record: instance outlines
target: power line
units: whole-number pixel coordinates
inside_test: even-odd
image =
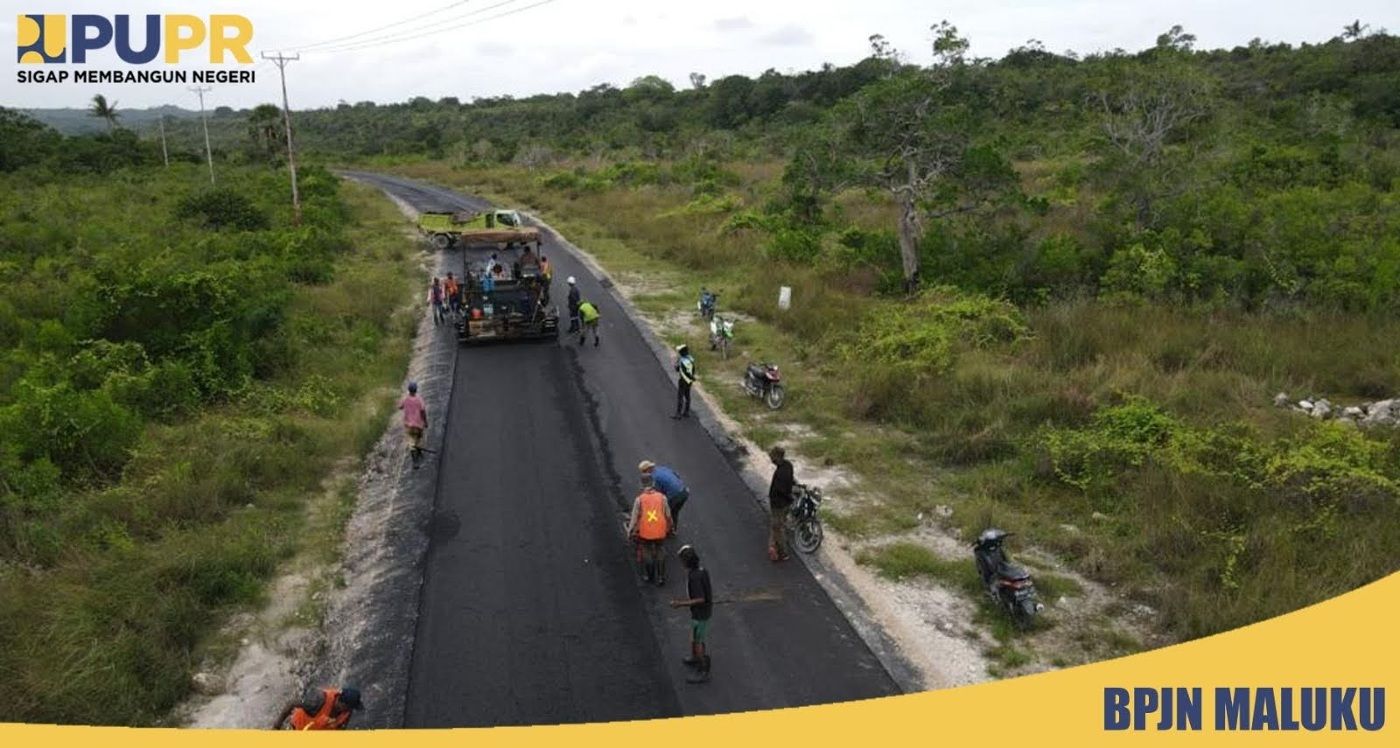
[[[300,202],[292,132],[285,77],[285,67],[288,62],[299,60],[301,55],[286,56],[281,53],[270,55],[264,52],[261,56],[277,65],[281,81],[284,120],[286,135],[288,159],[291,179],[294,225],[300,225],[302,216]]]
[[[362,43],[353,43],[346,46],[327,49],[316,50],[311,54],[348,52],[428,37],[506,17],[556,2],[558,0],[542,0],[532,4],[512,9],[485,17],[417,33],[408,32],[404,35],[395,35],[375,40],[366,40]],[[495,4],[458,18],[481,14],[489,10],[513,3],[520,0],[505,0]]]
[[[459,26],[447,26],[443,24],[453,24],[464,19],[473,18],[489,11],[519,2],[521,0],[501,0],[493,4],[416,27],[366,39],[339,44],[313,51],[318,53],[329,52],[349,51],[416,38],[452,29]]]
[[[472,0],[458,0],[444,6],[392,23],[376,27],[357,33],[290,48],[300,51],[304,51],[318,47],[333,45],[400,26],[434,15],[438,14],[459,6],[466,4]]]

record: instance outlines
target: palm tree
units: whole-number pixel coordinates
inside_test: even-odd
[[[91,106],[89,110],[91,116],[105,120],[109,128],[109,133],[113,132],[117,125],[117,121],[120,116],[116,108],[117,102],[108,102],[103,95],[98,94],[93,97]]]
[[[249,133],[254,142],[265,150],[269,158],[276,156],[278,145],[278,130],[282,113],[280,108],[272,104],[263,104],[253,108],[248,117]]]

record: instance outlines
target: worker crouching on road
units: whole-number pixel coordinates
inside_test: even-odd
[[[637,546],[645,582],[664,586],[666,579],[666,562],[663,545],[670,532],[672,518],[665,496],[655,489],[651,475],[642,475],[641,480],[642,492],[636,497],[627,527],[628,536]]]
[[[688,683],[704,683],[710,679],[710,657],[707,652],[706,639],[713,607],[713,595],[708,570],[701,566],[698,554],[689,544],[679,550],[678,555],[687,571],[687,599],[672,600],[671,607],[689,607],[691,615],[691,655],[682,661],[686,665],[696,669],[686,678]]]
[[[349,687],[344,689],[323,689],[319,699],[314,698],[300,703],[293,702],[287,705],[273,724],[272,729],[279,730],[289,723],[291,730],[338,730],[346,727],[354,711],[363,708],[359,691]]]
[[[650,475],[653,480],[653,485],[666,497],[672,520],[670,529],[672,536],[678,531],[679,517],[682,508],[690,496],[688,488],[674,470],[664,465],[658,465],[649,460],[643,460],[638,465],[639,471],[643,476]]]

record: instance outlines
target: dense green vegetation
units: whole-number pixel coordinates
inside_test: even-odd
[[[389,230],[397,211],[357,192],[349,194],[330,173],[316,167],[302,171],[303,224],[292,227],[285,171],[266,167],[220,167],[218,189],[210,189],[202,163],[161,166],[159,151],[124,134],[66,138],[0,109],[0,194],[0,452],[0,714],[4,720],[134,724],[157,722],[189,689],[189,676],[215,625],[232,609],[259,601],[264,583],[284,560],[339,532],[339,520],[307,521],[307,507],[339,460],[360,455],[382,430],[392,392],[383,388],[401,378],[410,327],[397,312],[408,297],[410,268],[402,235]]]
[[[401,170],[540,209],[621,273],[644,272],[638,303],[664,321],[703,285],[724,289],[723,305],[753,317],[738,332],[741,351],[787,362],[792,394],[784,416],[815,430],[799,438],[730,391],[740,363],[707,362],[702,376],[761,442],[796,441],[805,455],[852,467],[865,476],[869,499],[834,519],[850,538],[881,543],[908,531],[940,504],[953,508],[947,524],[969,534],[994,521],[1152,606],[1159,629],[1168,639],[1205,635],[1300,607],[1392,572],[1400,555],[1400,438],[1391,430],[1363,433],[1275,409],[1271,396],[1280,389],[1350,403],[1400,394],[1400,274],[1400,131],[1395,113],[1400,40],[1379,35],[1300,48],[1261,44],[1226,52],[1196,52],[1179,29],[1145,52],[1075,60],[1029,47],[996,62],[963,59],[956,31],[941,26],[934,66],[904,65],[886,48],[855,68],[784,78],[785,103],[767,110],[745,95],[745,116],[726,116],[732,82],[674,94],[653,83],[614,93],[612,114],[564,125],[547,114],[603,95],[481,103],[459,109],[481,120],[468,149],[423,162],[399,158]],[[695,106],[674,132],[607,139],[627,117],[661,106]],[[859,80],[833,99],[813,99],[799,81]],[[508,156],[476,144],[500,133],[522,134]],[[773,304],[779,284],[794,287],[794,309],[780,313]],[[527,110],[562,129],[532,131]],[[669,332],[676,341],[699,334],[695,328]],[[906,202],[911,167],[920,181]]]

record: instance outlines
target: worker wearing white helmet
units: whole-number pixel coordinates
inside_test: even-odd
[[[580,294],[573,276],[567,277],[567,283],[569,287],[567,302],[570,324],[568,332],[571,334],[579,332],[580,326],[579,310],[580,302]]]

